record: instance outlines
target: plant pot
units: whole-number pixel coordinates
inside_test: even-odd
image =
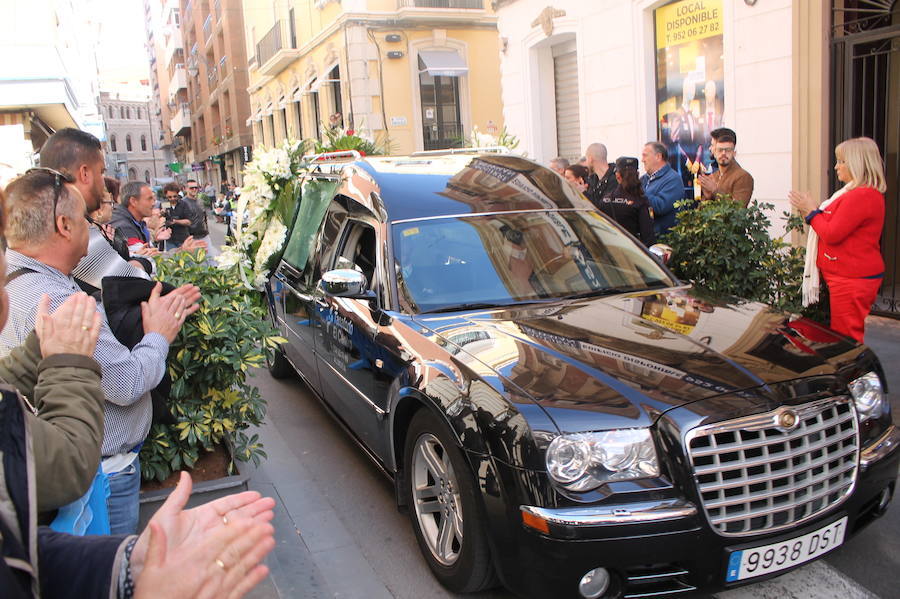
[[[238,473],[208,480],[194,481],[191,494],[187,507],[193,507],[230,494],[247,490],[250,476],[250,468],[248,464],[237,460],[232,460]],[[148,490],[142,490],[139,497],[140,507],[139,530],[143,529],[156,510],[163,504],[175,486]],[[231,460],[233,455],[233,448],[230,441],[226,440],[222,446]]]

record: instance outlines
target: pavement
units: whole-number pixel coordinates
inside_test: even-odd
[[[338,495],[324,496],[304,462],[316,458],[297,451],[295,436],[314,432],[303,430],[303,423],[283,430],[293,438],[285,439],[278,425],[278,413],[290,408],[283,393],[267,395],[270,417],[257,431],[269,457],[256,468],[250,467],[249,487],[275,499],[276,547],[266,561],[271,574],[247,596],[252,599],[299,599],[303,598],[390,599],[409,596],[405,589],[390,589],[373,567],[374,560],[366,555],[341,518],[334,506],[347,499]],[[846,550],[842,547],[823,559],[773,580],[718,594],[719,599],[773,599],[787,597],[827,599],[866,599],[895,596],[897,573],[900,569],[900,536],[891,531],[899,531],[900,508],[894,506],[882,520],[884,524],[865,530],[866,546],[874,548],[871,553],[858,551],[859,545]],[[866,341],[885,365],[893,411],[900,414],[900,361],[900,320],[871,315],[867,321]],[[880,558],[895,560],[893,566]],[[408,559],[422,559],[416,553]],[[269,374],[260,372],[260,381]],[[349,501],[358,501],[364,498],[354,497]],[[874,552],[880,559],[870,559]]]

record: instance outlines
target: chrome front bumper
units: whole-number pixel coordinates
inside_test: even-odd
[[[618,506],[605,506],[554,508],[547,508],[521,505],[519,509],[551,524],[564,526],[581,527],[614,526],[618,525],[657,522],[691,517],[697,515],[697,508],[692,504],[680,499],[671,499],[661,501],[651,502],[631,503]]]

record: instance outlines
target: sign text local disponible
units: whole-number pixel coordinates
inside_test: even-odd
[[[684,0],[656,9],[656,40],[658,48],[677,45],[688,42],[722,34],[722,0]]]

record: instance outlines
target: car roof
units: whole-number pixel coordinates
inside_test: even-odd
[[[371,157],[356,161],[343,167],[345,183],[343,193],[367,204],[378,203],[376,210],[386,222],[444,216],[542,209],[594,209],[593,205],[554,171],[518,155],[490,153],[486,154],[462,154],[397,157]],[[375,193],[368,197],[361,197],[360,188],[371,188]],[[355,175],[368,180],[374,186],[361,185]]]

